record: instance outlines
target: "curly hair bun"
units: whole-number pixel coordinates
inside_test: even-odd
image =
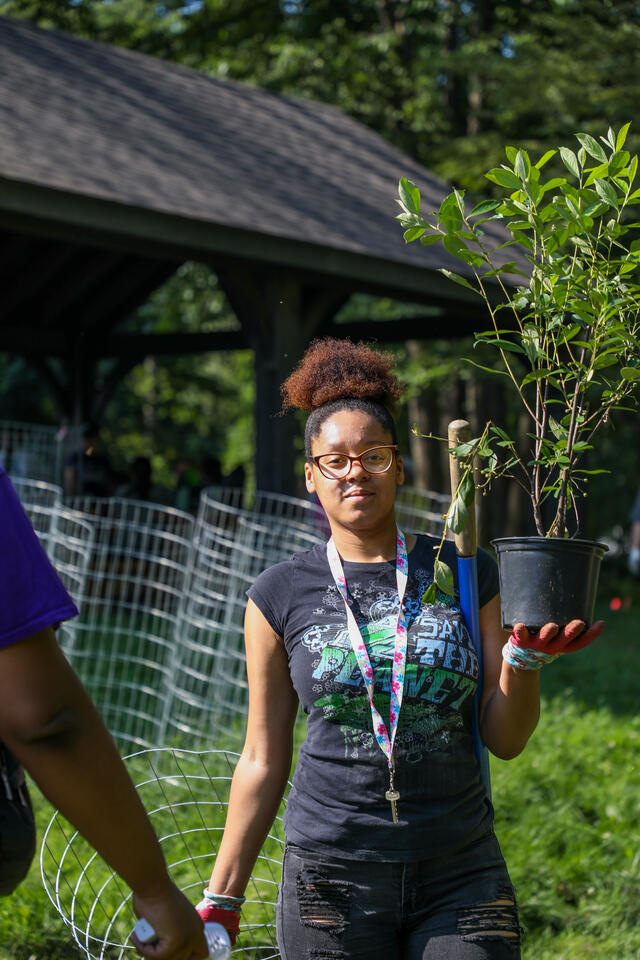
[[[307,412],[311,412],[328,403],[351,398],[376,402],[390,409],[402,395],[402,389],[393,371],[394,359],[392,353],[381,353],[362,342],[355,344],[349,340],[326,337],[312,342],[298,365],[281,387],[284,408],[297,408]]]

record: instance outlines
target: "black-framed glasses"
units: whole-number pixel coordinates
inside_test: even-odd
[[[357,456],[352,456],[338,452],[330,453],[310,458],[324,476],[329,479],[344,479],[351,471],[354,463],[359,463],[366,472],[374,475],[383,474],[389,470],[393,463],[397,444],[391,444],[372,447]]]

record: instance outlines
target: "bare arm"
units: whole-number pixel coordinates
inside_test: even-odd
[[[51,627],[0,650],[0,735],[51,801],[75,826],[134,891],[134,906],[152,923],[161,939],[157,947],[144,949],[149,956],[174,960],[193,960],[207,955],[201,923],[193,908],[171,882],[157,838],[115,746],[96,709],[59,648]]]
[[[242,897],[260,850],[278,809],[290,771],[292,756],[293,730],[298,701],[291,682],[283,641],[272,629],[256,605],[249,599],[245,617],[245,637],[249,691],[249,709],[247,731],[243,752],[234,773],[224,834],[209,885],[211,891],[229,896]]]
[[[538,670],[525,671],[517,669],[502,660],[502,647],[508,638],[508,632],[502,629],[501,624],[499,597],[495,597],[480,610],[480,621],[483,649],[483,666],[484,670],[483,689],[480,711],[480,727],[482,736],[489,750],[500,759],[511,759],[520,754],[537,725],[540,709],[540,679]]]

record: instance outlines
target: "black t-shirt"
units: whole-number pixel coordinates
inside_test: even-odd
[[[389,785],[387,760],[374,738],[369,700],[349,639],[344,603],[334,583],[323,544],[267,569],[247,592],[277,634],[283,638],[293,684],[307,717],[307,738],[301,747],[285,816],[286,839],[303,847],[330,852],[338,857],[409,861],[429,858],[464,846],[490,829],[493,814],[481,780],[472,737],[472,707],[479,667],[459,606],[454,544],[445,542],[441,557],[454,571],[456,598],[438,592],[436,604],[426,606],[421,598],[433,579],[433,562],[438,540],[420,535],[409,555],[409,574],[404,603],[409,625],[404,694],[394,751],[399,824],[392,823],[390,803],[383,796]],[[398,610],[395,561],[372,563],[343,562],[345,576],[356,619],[366,642],[375,677],[374,702],[388,725],[391,675]],[[479,605],[484,605],[498,593],[497,567],[488,553],[478,551]]]

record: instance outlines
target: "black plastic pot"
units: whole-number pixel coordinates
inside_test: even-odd
[[[573,619],[581,619],[588,625],[592,623],[601,560],[608,547],[604,544],[590,540],[535,537],[496,538],[492,543],[496,550],[498,560],[503,627],[510,628],[520,621],[528,627],[537,629],[546,623],[552,622],[563,625]]]

